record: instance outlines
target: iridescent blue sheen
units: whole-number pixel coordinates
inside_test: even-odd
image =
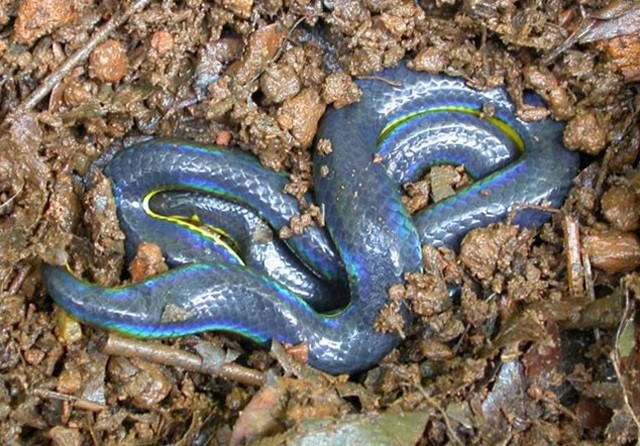
[[[106,289],[76,279],[63,268],[45,265],[41,274],[51,295],[66,310],[88,323],[144,337],[176,336],[208,330],[230,331],[262,343],[272,339],[289,344],[308,344],[310,365],[333,374],[358,372],[373,366],[400,342],[396,334],[376,332],[373,323],[388,302],[388,287],[402,282],[406,273],[421,270],[421,243],[456,248],[468,230],[502,220],[513,204],[523,203],[560,205],[578,168],[578,158],[561,147],[562,125],[553,122],[525,123],[516,118],[514,108],[503,89],[477,93],[458,79],[415,73],[403,65],[378,73],[391,83],[372,79],[356,81],[363,91],[361,102],[339,110],[328,110],[320,124],[318,137],[331,140],[331,153],[314,155],[315,202],[324,210],[326,229],[312,228],[284,242],[296,255],[274,263],[249,258],[268,244],[253,235],[263,223],[276,233],[301,211],[297,201],[283,192],[287,177],[264,169],[252,156],[240,152],[173,141],[153,141],[126,149],[113,159],[105,171],[113,183],[121,225],[127,237],[127,252],[130,257],[143,239],[159,244],[174,268],[166,274],[126,287]],[[470,187],[416,215],[410,217],[401,202],[398,181],[414,180],[427,168],[445,162],[463,163],[479,180]],[[310,294],[339,292],[345,287],[350,303],[340,312],[319,313],[291,290],[308,276]],[[231,253],[205,234],[191,232],[183,224],[192,214],[230,235],[243,255]],[[524,225],[540,224],[543,214],[521,211],[517,221]],[[236,212],[248,219],[224,224],[224,212]],[[407,308],[400,308],[407,324],[410,320]],[[231,200],[233,207],[209,202]],[[238,233],[240,226],[253,234],[245,236]],[[319,276],[333,284],[324,288]],[[179,214],[182,223],[167,218]],[[490,109],[491,118],[480,118]]]

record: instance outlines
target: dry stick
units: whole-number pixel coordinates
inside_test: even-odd
[[[585,287],[583,266],[581,260],[581,248],[579,226],[576,220],[572,217],[568,215],[563,215],[562,224],[564,235],[564,246],[567,265],[567,277],[571,296],[575,298],[584,296]]]
[[[515,219],[520,211],[525,210],[534,210],[550,214],[558,214],[562,211],[544,204],[540,205],[536,205],[527,203],[515,203],[511,208],[509,212],[506,220],[507,224],[511,224]]]
[[[586,299],[591,303],[596,301],[595,293],[594,284],[592,273],[590,258],[585,252],[582,256],[583,274],[583,280],[585,287]],[[594,328],[594,337],[596,341],[599,341],[601,336],[599,328]]]
[[[620,354],[620,350],[619,346],[620,340],[626,327],[625,321],[631,321],[633,317],[632,313],[635,309],[635,300],[630,295],[630,290],[625,283],[625,307],[623,315],[621,316],[615,339],[615,345],[610,354],[611,360],[622,391],[624,400],[630,414],[636,425],[637,429],[640,429],[640,421],[632,403],[629,393],[629,387],[636,384],[630,381],[620,366],[623,359]]]
[[[584,276],[586,291],[586,296],[589,301],[592,302],[596,300],[593,276],[590,258],[587,254],[583,253],[582,261],[584,268]]]
[[[201,356],[155,342],[142,341],[110,334],[104,349],[105,354],[144,359],[150,362],[178,367],[191,371],[211,374],[247,384],[259,386],[265,382],[263,374],[254,370],[234,364],[224,364],[218,367],[209,367]]]
[[[74,407],[95,412],[101,412],[109,409],[109,406],[101,404],[81,398],[45,389],[36,389],[32,392],[36,396],[47,399],[52,399],[64,401],[71,403]]]
[[[414,385],[414,387],[423,397],[428,404],[438,412],[439,412],[442,417],[448,432],[451,442],[457,445],[462,445],[464,444],[457,434],[455,430],[450,421],[450,418],[440,404],[436,399],[431,397],[424,389],[422,385],[418,384]]]
[[[89,55],[110,33],[123,24],[134,14],[146,7],[151,0],[137,0],[127,11],[113,16],[96,32],[91,37],[82,48],[78,50],[63,62],[55,71],[45,78],[37,89],[31,93],[27,99],[19,106],[18,111],[25,112],[29,110],[39,103],[77,64],[86,59]]]
[[[7,291],[8,295],[14,295],[18,293],[28,275],[31,271],[33,265],[29,264],[19,263],[17,269],[17,273],[11,283]]]
[[[282,344],[276,341],[272,341],[270,354],[273,356],[283,368],[286,374],[291,374],[303,379],[315,382],[323,381],[324,382],[335,382],[335,378],[333,376],[326,374],[307,365],[299,362],[292,356]],[[304,344],[299,344],[300,348],[308,348],[308,345]]]
[[[24,182],[22,182],[22,183],[17,191],[3,203],[1,204],[0,205],[0,210],[6,206],[9,206],[12,201],[21,194],[22,191],[24,187]]]
[[[382,76],[370,75],[366,75],[356,77],[360,80],[369,80],[382,82],[396,88],[399,88],[403,86],[403,84],[386,78]]]

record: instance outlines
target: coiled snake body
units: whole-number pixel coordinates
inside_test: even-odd
[[[143,337],[176,336],[208,330],[227,330],[266,344],[271,338],[287,344],[308,343],[310,365],[332,374],[351,373],[371,367],[399,343],[397,335],[377,332],[372,325],[388,301],[388,288],[403,281],[404,273],[421,270],[421,243],[455,248],[468,230],[501,220],[513,204],[547,202],[560,205],[578,168],[577,157],[561,146],[562,125],[551,121],[525,123],[514,117],[514,108],[503,90],[478,92],[466,87],[461,80],[412,72],[403,65],[378,74],[391,82],[368,80],[357,81],[364,94],[360,103],[324,114],[318,135],[331,141],[330,154],[314,154],[315,201],[324,211],[326,230],[313,227],[283,243],[268,236],[270,230],[277,232],[300,212],[298,201],[282,192],[288,178],[263,168],[252,156],[240,152],[169,141],[148,142],[122,151],[107,166],[106,173],[112,181],[120,222],[127,237],[127,253],[131,257],[142,239],[160,244],[172,270],[138,284],[115,288],[102,288],[77,279],[62,267],[44,265],[42,273],[50,295],[65,309],[85,322]],[[411,217],[401,202],[398,184],[417,179],[428,166],[441,163],[461,164],[478,180],[471,187]],[[189,213],[195,213],[209,225],[222,228],[234,250],[187,226]],[[346,288],[348,305],[339,312],[320,313],[311,306],[325,310],[324,296],[341,294]],[[541,213],[522,211],[517,222],[529,226],[541,223]],[[488,119],[481,113],[489,105],[494,110]],[[224,223],[221,215],[227,215],[232,223]],[[407,322],[407,309],[401,308]]]

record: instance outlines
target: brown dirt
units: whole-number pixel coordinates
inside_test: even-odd
[[[279,433],[312,417],[339,417],[348,413],[425,411],[428,415],[421,444],[512,442],[534,444],[574,443],[581,440],[617,444],[636,442],[640,401],[635,386],[637,348],[632,330],[640,249],[637,236],[640,178],[634,170],[640,145],[637,117],[638,95],[631,83],[639,71],[637,37],[599,38],[595,27],[586,39],[565,40],[584,25],[580,15],[598,10],[601,2],[522,2],[374,0],[318,1],[243,0],[152,2],[110,33],[31,106],[28,97],[109,19],[123,14],[119,3],[88,0],[0,0],[0,305],[0,444],[222,444]],[[124,267],[123,247],[107,183],[85,192],[83,179],[100,156],[146,136],[185,138],[236,146],[255,154],[266,167],[291,173],[290,194],[301,197],[312,185],[311,150],[318,120],[327,106],[344,106],[360,98],[351,77],[367,75],[405,59],[415,69],[464,77],[471,86],[481,89],[506,85],[523,118],[567,120],[566,146],[589,155],[562,212],[539,231],[520,231],[503,224],[469,234],[459,254],[425,248],[425,274],[409,275],[405,284],[394,289],[385,329],[398,329],[392,306],[406,298],[417,316],[402,345],[374,369],[350,380],[329,378],[309,370],[278,351],[245,350],[234,340],[209,333],[165,343],[185,350],[179,367],[168,365],[168,354],[157,360],[106,354],[105,333],[77,323],[55,309],[42,286],[37,267],[41,262],[70,263],[75,272],[104,285],[116,284]],[[426,207],[433,192],[461,187],[467,180],[452,168],[433,185],[433,177],[406,187],[410,208]],[[313,207],[288,229],[294,232],[321,219],[321,213]],[[534,90],[548,102],[549,109],[522,104],[523,90]],[[154,253],[134,267],[143,275],[158,268]],[[446,284],[462,285],[462,297],[454,303],[446,296]],[[597,23],[609,19],[601,10]]]

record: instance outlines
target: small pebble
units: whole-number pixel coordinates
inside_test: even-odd
[[[232,137],[232,133],[228,131],[225,130],[220,132],[216,135],[215,144],[219,146],[226,147],[228,147],[231,141]]]
[[[66,312],[59,307],[56,307],[56,313],[55,311],[59,336],[64,344],[69,345],[80,341],[83,337],[82,328],[80,323]]]
[[[91,83],[83,82],[76,80],[72,80],[67,83],[63,93],[64,103],[70,107],[76,107],[86,103],[93,98],[92,88],[93,86]]]
[[[560,84],[554,74],[535,66],[526,66],[523,70],[523,75],[527,84],[537,93],[547,101],[551,107],[556,118],[560,120],[566,120],[572,118],[575,112],[572,105],[573,103],[566,88]]]
[[[24,297],[19,295],[8,295],[0,299],[0,326],[6,329],[7,328],[19,323],[24,320],[26,309],[26,301]]]
[[[427,341],[420,344],[421,354],[426,358],[435,361],[443,361],[451,359],[455,357],[455,354],[452,350],[447,344],[441,342],[430,340],[432,341]]]
[[[421,180],[403,185],[403,189],[407,196],[402,196],[402,200],[410,214],[412,214],[427,207],[429,200],[431,185],[430,181],[426,180]]]
[[[164,263],[164,259],[160,247],[152,243],[142,242],[138,247],[135,258],[131,262],[129,266],[129,271],[133,282],[139,282],[145,279],[168,271],[168,266]]]
[[[130,382],[125,385],[127,393],[133,398],[132,404],[139,409],[148,410],[156,408],[158,404],[167,397],[171,389],[171,384],[167,378],[156,365],[140,361],[132,361],[139,369]]]
[[[69,395],[73,395],[78,393],[82,389],[83,381],[83,377],[81,372],[77,369],[64,369],[61,373],[57,380],[56,385],[56,390],[61,393]]]
[[[91,76],[106,82],[119,82],[126,74],[128,66],[128,59],[122,44],[116,40],[107,40],[96,47],[89,57],[89,71]]]
[[[32,365],[36,365],[41,363],[46,356],[46,352],[36,348],[32,348],[26,351],[25,351],[23,355],[26,363]]]
[[[169,53],[173,47],[173,39],[172,35],[168,32],[163,30],[159,30],[154,33],[151,38],[150,42],[150,46],[157,52],[160,57],[162,57]]]
[[[514,240],[518,234],[518,228],[510,225],[491,225],[489,227],[473,230],[465,236],[461,245],[460,256],[461,261],[471,272],[476,277],[482,280],[491,278],[494,274],[500,261],[508,257],[504,251],[506,244]]]

